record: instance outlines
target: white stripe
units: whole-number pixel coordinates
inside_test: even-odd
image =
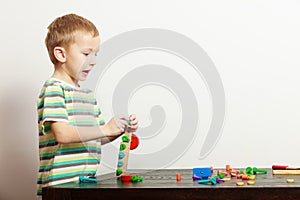
[[[57,161],[57,159],[67,159],[79,157],[84,156],[88,157],[91,156],[91,153],[78,153],[76,154],[62,155],[57,155],[55,156]]]
[[[60,184],[70,182],[79,181],[79,178],[78,177],[74,177],[72,178],[61,180],[56,181],[48,183],[46,186],[48,186]]]

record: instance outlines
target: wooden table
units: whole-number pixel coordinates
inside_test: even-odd
[[[123,183],[115,177],[115,173],[108,174],[97,177],[97,183],[84,183],[74,182],[43,188],[43,200],[54,200],[58,199],[75,200],[103,199],[108,200],[141,199],[139,200],[156,199],[166,199],[168,200],[183,199],[264,199],[280,200],[285,199],[300,199],[300,175],[273,175],[270,168],[267,174],[256,174],[255,185],[248,185],[246,180],[244,186],[237,186],[236,182],[242,179],[232,178],[230,182],[219,183],[216,185],[204,184],[200,184],[192,179],[192,169],[164,169],[162,170],[131,170],[127,173],[137,173],[145,179],[141,182],[133,183]],[[176,174],[181,173],[182,180],[179,182],[176,181]],[[286,179],[294,179],[295,183],[287,183]]]

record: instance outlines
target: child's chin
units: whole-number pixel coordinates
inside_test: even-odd
[[[83,75],[79,77],[80,82],[81,81],[85,81],[87,79],[87,75]]]

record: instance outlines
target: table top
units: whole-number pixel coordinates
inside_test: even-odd
[[[106,174],[97,177],[97,183],[86,183],[72,182],[43,188],[43,199],[55,199],[55,196],[59,195],[60,197],[64,196],[64,199],[88,199],[88,197],[99,196],[103,197],[116,198],[123,197],[122,199],[132,198],[151,199],[155,198],[158,199],[185,199],[189,198],[196,199],[220,199],[220,195],[224,195],[231,199],[238,199],[247,197],[247,199],[300,199],[300,175],[273,175],[271,169],[269,169],[267,174],[257,173],[254,185],[248,185],[246,180],[243,181],[245,185],[237,187],[236,182],[240,182],[243,180],[232,177],[229,182],[219,183],[215,185],[207,184],[200,184],[196,181],[192,179],[193,169],[161,169],[159,170],[130,170],[126,173],[137,174],[143,178],[143,182],[137,182],[133,183],[123,182],[115,176],[115,173]],[[176,181],[176,174],[181,174],[181,181]],[[287,183],[287,179],[294,179],[294,183]]]

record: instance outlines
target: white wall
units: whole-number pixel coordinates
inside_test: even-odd
[[[299,70],[300,34],[300,2],[296,0],[258,0],[244,1],[234,0],[190,1],[168,0],[140,1],[136,0],[122,1],[79,0],[75,1],[55,0],[45,2],[36,0],[22,1],[10,0],[0,7],[1,36],[0,41],[1,61],[0,98],[0,170],[1,174],[0,191],[0,199],[33,199],[35,195],[35,183],[38,164],[38,144],[36,117],[36,100],[43,81],[49,77],[53,70],[44,45],[44,40],[47,25],[58,16],[71,12],[84,16],[94,22],[100,31],[103,42],[124,32],[142,28],[154,28],[170,30],[184,35],[202,47],[215,65],[223,83],[226,99],[226,114],[221,136],[212,150],[206,157],[199,158],[201,147],[209,126],[213,110],[207,89],[202,78],[193,77],[194,72],[176,66],[175,58],[169,58],[169,63],[163,58],[163,53],[145,51],[142,55],[119,59],[112,70],[123,64],[129,68],[131,62],[139,65],[151,63],[151,59],[144,61],[152,55],[156,63],[170,64],[187,78],[196,96],[199,106],[199,125],[193,141],[177,159],[169,165],[159,167],[183,167],[190,168],[201,165],[220,167],[230,164],[235,167],[258,166],[269,167],[274,163],[295,165],[300,164],[298,157],[299,150],[298,146],[300,125],[299,121],[300,113]],[[170,143],[170,137],[175,138],[180,120],[180,106],[172,94],[155,85],[151,85],[133,95],[128,105],[130,112],[134,112],[139,116],[141,129],[152,123],[149,114],[151,106],[158,104],[166,106],[167,122],[161,135],[142,140],[141,145],[133,154],[147,155],[159,148],[168,148],[166,144]],[[105,89],[98,88],[106,120],[112,115],[110,100],[113,83],[106,85]],[[108,152],[109,146],[104,151],[103,161],[116,157],[116,151]],[[147,163],[140,163],[136,161],[130,163],[130,168],[147,168]],[[99,174],[112,170],[110,166],[102,165]],[[151,99],[151,95],[159,92],[163,99]],[[199,83],[199,91],[192,83]],[[115,83],[117,83],[120,74],[116,74]],[[109,77],[114,78],[112,73]]]

